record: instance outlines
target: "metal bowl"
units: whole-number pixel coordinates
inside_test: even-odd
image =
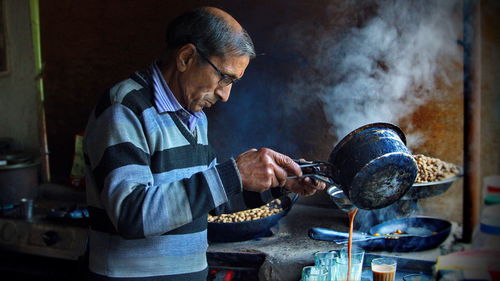
[[[298,199],[298,195],[294,194],[295,195],[291,198],[285,195],[280,198],[282,211],[276,214],[255,220],[231,223],[218,223],[212,222],[208,223],[208,239],[210,243],[234,242],[250,240],[274,235],[271,228],[277,226],[280,219],[287,215],[294,203]]]
[[[447,191],[455,180],[459,179],[463,175],[463,171],[461,167],[458,167],[460,171],[457,175],[443,180],[431,182],[418,183],[414,183],[412,186],[405,194],[400,200],[408,200],[421,199],[428,198],[440,195]]]

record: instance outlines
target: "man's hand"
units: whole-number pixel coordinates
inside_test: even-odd
[[[291,158],[287,156],[267,148],[261,148],[260,150],[252,149],[245,152],[237,157],[236,161],[243,183],[243,187],[247,190],[261,192],[266,190],[272,187],[285,186],[288,175],[302,176],[302,171],[298,165]]]
[[[313,180],[309,177],[305,177],[303,178],[289,179],[286,181],[285,188],[295,193],[299,194],[303,196],[310,196],[314,194],[318,191],[323,190],[326,188],[326,183],[322,181],[317,180]]]

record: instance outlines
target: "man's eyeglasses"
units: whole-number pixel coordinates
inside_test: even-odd
[[[196,49],[197,51],[204,60],[210,64],[212,68],[216,71],[221,78],[218,82],[218,85],[222,87],[225,87],[231,84],[235,83],[239,81],[239,79],[235,79],[232,77],[226,74],[225,74],[209,60],[207,56],[197,48]]]

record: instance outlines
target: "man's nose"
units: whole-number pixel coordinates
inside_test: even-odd
[[[231,86],[233,85],[229,85],[225,87],[220,87],[216,89],[215,93],[219,100],[223,102],[227,102],[229,98],[231,89]]]

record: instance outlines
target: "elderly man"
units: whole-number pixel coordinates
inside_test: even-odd
[[[131,77],[115,85],[100,100],[91,115],[87,126],[84,146],[87,165],[87,197],[91,219],[89,266],[93,280],[206,280],[207,274],[207,213],[216,211],[233,211],[256,207],[282,195],[287,190],[307,196],[325,188],[324,184],[300,177],[302,173],[298,165],[287,156],[266,148],[249,150],[233,159],[218,164],[207,139],[207,119],[202,110],[220,101],[226,102],[229,98],[232,85],[242,77],[249,62],[255,55],[253,44],[248,34],[233,17],[218,8],[202,7],[185,13],[169,24],[166,35],[167,50],[162,59],[154,62],[146,71],[133,73]],[[299,179],[287,179],[289,175],[299,176]]]

